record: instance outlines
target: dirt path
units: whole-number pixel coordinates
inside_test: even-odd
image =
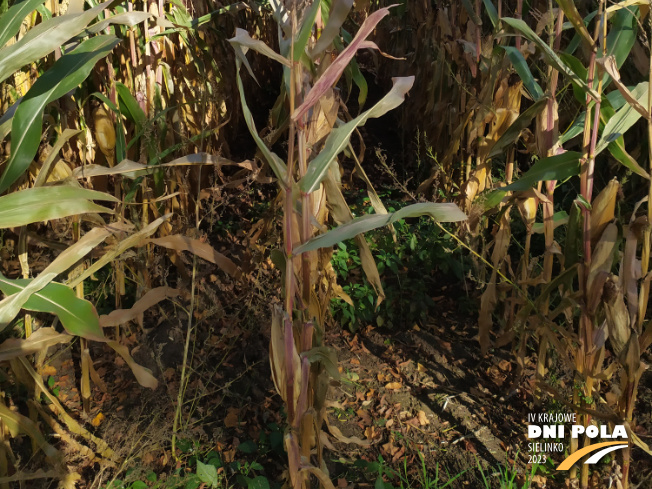
[[[347,437],[355,436],[372,443],[368,448],[351,450],[352,445],[336,444],[338,455],[345,452],[351,460],[359,456],[373,462],[380,455],[384,460],[395,464],[407,458],[411,465],[419,465],[418,452],[423,454],[427,466],[433,470],[438,464],[452,475],[468,470],[460,479],[466,481],[459,487],[468,487],[469,483],[479,483],[478,462],[490,473],[499,465],[512,464],[516,447],[510,445],[511,440],[525,439],[520,389],[510,390],[512,364],[498,356],[488,359],[481,358],[471,317],[468,322],[460,322],[451,314],[444,312],[438,325],[434,324],[404,332],[388,333],[370,329],[355,335],[342,331],[331,334],[330,342],[338,351],[342,380],[340,385],[331,389],[330,424],[338,428]],[[341,475],[346,475],[343,465]]]

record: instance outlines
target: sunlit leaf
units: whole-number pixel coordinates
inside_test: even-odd
[[[74,337],[68,334],[58,333],[53,327],[42,327],[37,330],[27,339],[9,338],[0,344],[0,361],[6,361],[11,359],[36,353],[45,350],[49,347],[59,344],[70,342]]]
[[[294,255],[321,248],[330,247],[338,243],[354,237],[359,234],[391,224],[401,219],[412,217],[429,216],[440,222],[455,222],[466,220],[467,216],[453,203],[417,203],[405,207],[393,213],[367,215],[357,218],[346,224],[342,225],[314,238],[293,250]]]
[[[605,126],[600,139],[597,144],[595,151],[596,156],[603,151],[612,142],[626,133],[638,120],[642,115],[628,104],[617,111],[615,115],[611,117]],[[631,95],[637,99],[640,104],[648,104],[648,81],[639,83],[631,92]]]
[[[546,61],[560,72],[564,74],[574,81],[578,85],[582,87],[586,92],[590,93],[595,100],[599,100],[599,95],[591,88],[566,64],[559,57],[546,42],[545,42],[523,21],[519,19],[509,18],[502,18],[501,20],[517,31],[527,39],[537,45],[544,55]]]
[[[344,70],[359,49],[366,47],[376,47],[375,44],[365,40],[375,28],[382,18],[389,14],[389,8],[381,8],[367,17],[351,42],[337,57],[329,66],[313,86],[301,105],[296,109],[292,115],[292,120],[297,120],[305,114],[321,97],[327,90],[333,87],[342,74]]]
[[[0,83],[20,68],[41,58],[52,52],[73,37],[81,33],[92,20],[101,12],[117,1],[113,0],[101,4],[81,13],[58,16],[41,23],[30,29],[17,43],[0,50]]]
[[[592,38],[585,25],[582,17],[579,13],[573,0],[557,0],[558,3],[566,16],[572,24],[576,31],[578,32],[588,48],[592,48],[594,43]]]
[[[77,86],[86,78],[97,61],[107,55],[119,41],[115,36],[98,36],[86,40],[71,52],[63,56],[46,72],[38,79],[23,98],[14,115],[12,122],[12,134],[11,155],[0,180],[0,194],[8,189],[28,168],[37,152],[42,130],[43,110],[48,103],[59,98]]]
[[[541,98],[544,94],[539,84],[535,81],[526,61],[520,51],[514,47],[510,46],[501,46],[505,51],[524,84],[525,87],[535,101]]]
[[[64,285],[52,282],[39,291],[31,295],[27,301],[23,304],[23,308],[35,312],[44,312],[56,315],[68,333],[97,341],[104,341],[103,331],[99,326],[99,319],[96,311],[91,303],[83,299],[78,298],[72,289]],[[9,280],[0,273],[0,290],[6,295],[11,295],[20,292],[31,283],[32,279],[21,279]]]
[[[109,209],[95,204],[90,200],[117,201],[114,197],[106,193],[65,185],[37,187],[11,193],[5,196],[0,197],[0,229],[27,225],[31,223],[56,219],[86,213],[114,213]]]
[[[414,84],[414,77],[393,78],[394,84],[390,92],[373,107],[352,120],[332,130],[319,154],[310,162],[306,174],[299,182],[299,186],[305,193],[310,193],[316,190],[324,177],[331,163],[348,144],[352,134],[357,127],[364,125],[369,118],[376,118],[399,106],[404,100],[406,94]]]
[[[493,5],[492,0],[483,0],[484,5],[487,13],[494,28],[497,28],[499,23],[499,19],[497,11],[495,6]]]
[[[19,32],[22,23],[29,13],[36,9],[39,5],[43,4],[45,0],[23,0],[12,5],[0,18],[0,48],[6,44],[9,40]]]
[[[4,328],[10,321],[14,319],[31,295],[37,292],[46,286],[58,275],[68,270],[91,251],[100,243],[111,234],[105,229],[97,227],[87,233],[79,240],[61,253],[34,279],[24,288],[16,294],[8,296],[0,302],[0,328]]]

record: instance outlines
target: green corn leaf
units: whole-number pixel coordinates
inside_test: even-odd
[[[557,0],[557,2],[565,14],[588,48],[592,48],[594,44],[593,40],[587,29],[583,19],[578,11],[574,1],[570,0]]]
[[[342,51],[321,75],[312,87],[304,99],[302,104],[296,108],[291,116],[294,121],[298,120],[307,113],[328,90],[335,86],[345,69],[356,54],[358,50],[364,47],[369,47],[378,48],[375,44],[367,42],[367,38],[373,31],[381,20],[389,14],[389,7],[385,7],[377,10],[367,17],[352,40],[348,44],[346,48]]]
[[[527,90],[535,101],[543,97],[544,93],[539,84],[535,80],[528,66],[526,61],[520,51],[514,47],[510,46],[502,46],[509,58]]]
[[[368,92],[368,85],[366,79],[362,73],[360,69],[359,65],[356,59],[352,59],[346,71],[350,72],[353,81],[359,89],[358,100],[357,98],[359,110],[362,110],[367,98]]]
[[[70,14],[52,18],[30,29],[17,43],[0,50],[0,83],[22,67],[47,55],[75,36],[83,32],[87,25],[101,12],[116,2],[109,1],[78,14]]]
[[[610,145],[613,142],[626,133],[638,120],[642,115],[627,103],[617,111],[609,120],[603,129],[601,137],[596,146],[595,152],[596,156]],[[648,92],[649,82],[642,82],[632,90],[632,94],[642,105],[647,106],[648,100]]]
[[[519,19],[509,18],[502,18],[502,21],[517,31],[528,40],[536,44],[542,52],[547,62],[560,72],[566,75],[574,82],[581,87],[587,92],[591,94],[594,99],[599,99],[597,92],[588,86],[586,82],[579,76],[566,64],[562,60],[552,49],[549,45],[542,40],[525,22]]]
[[[312,33],[316,16],[320,8],[320,1],[313,1],[313,3],[302,22],[298,37],[294,40],[294,61],[299,61],[306,50],[306,47]]]
[[[125,116],[136,124],[138,128],[143,126],[147,119],[146,115],[133,95],[132,95],[130,89],[120,82],[116,82],[115,84],[120,103],[120,110]]]
[[[4,140],[11,131],[11,126],[13,118],[15,111],[22,100],[21,96],[0,118],[0,142]]]
[[[311,52],[311,58],[314,59],[321,55],[340,34],[340,30],[345,21],[348,16],[353,4],[353,0],[333,0],[325,26],[319,38]],[[315,3],[322,3],[321,1],[315,0]]]
[[[476,12],[474,7],[470,0],[462,0],[462,3],[467,13],[471,19],[473,23],[477,26],[482,26],[482,21]]]
[[[310,162],[306,174],[299,182],[300,189],[306,193],[310,193],[317,189],[332,162],[343,149],[348,145],[350,137],[356,128],[365,124],[368,119],[379,117],[400,105],[414,82],[414,76],[394,79],[394,85],[388,94],[370,109],[347,123],[333,130],[329,135],[320,153]]]
[[[48,266],[19,293],[15,295],[11,295],[0,301],[0,329],[3,329],[11,321],[16,317],[27,300],[35,293],[42,289],[59,275],[72,267],[81,259],[93,250],[98,244],[109,236],[110,232],[104,228],[98,227],[93,229],[85,235],[78,241],[59,254],[55,260],[51,262]]]
[[[559,211],[554,213],[552,218],[553,224],[553,228],[555,229],[560,226],[568,223],[569,217],[568,213],[565,211]],[[533,233],[542,234],[545,232],[545,224],[540,222],[535,222],[532,228]]]
[[[572,55],[567,53],[560,53],[560,57],[573,71],[580,78],[585,82],[588,80],[588,70],[579,59]],[[582,87],[575,83],[572,83],[572,87],[575,98],[580,104],[585,105],[586,103],[586,93]]]
[[[49,313],[57,316],[68,333],[97,341],[105,341],[103,332],[99,325],[99,318],[93,305],[86,300],[78,298],[72,289],[56,282],[51,282],[39,291],[31,295],[29,299],[23,304],[23,308],[32,311]],[[7,296],[17,293],[29,285],[32,279],[23,279],[9,280],[0,273],[0,290]]]
[[[89,39],[80,44],[75,50],[63,56],[44,74],[38,79],[23,98],[14,115],[12,122],[12,136],[11,154],[0,181],[0,194],[8,189],[28,168],[37,152],[42,130],[43,110],[47,104],[59,98],[77,86],[86,78],[97,61],[107,55],[119,41],[115,36],[98,36]]]
[[[40,187],[14,192],[0,198],[0,229],[23,226],[31,223],[55,219],[86,213],[114,213],[109,209],[95,204],[90,200],[117,201],[110,194],[65,185]]]
[[[625,148],[623,137],[620,137],[608,145],[608,150],[613,157],[624,166],[633,172],[645,178],[649,179],[650,177],[649,173],[642,167],[638,163],[629,153]]]
[[[501,190],[512,191],[523,191],[528,190],[534,186],[537,182],[555,180],[560,181],[579,174],[580,170],[580,162],[581,154],[573,151],[567,151],[565,153],[540,159],[518,180],[509,185],[501,188]]]
[[[45,0],[23,0],[22,2],[16,3],[6,12],[0,17],[0,47],[4,46],[8,41],[18,33],[23,21],[28,14],[34,10],[40,5],[44,3]]]
[[[580,173],[580,162],[581,154],[577,152],[568,151],[562,154],[540,159],[516,182],[493,191],[488,194],[484,204],[486,209],[490,209],[498,205],[508,191],[525,191],[531,189],[538,181],[559,180],[564,180]]]
[[[497,11],[491,0],[483,0],[484,5],[491,22],[494,28],[497,28],[499,23],[499,19]]]
[[[638,29],[638,18],[639,11],[638,7],[634,6],[629,8],[620,10],[611,18],[611,28],[607,36],[606,42],[607,48],[603,56],[608,56],[613,55],[616,59],[616,66],[620,69],[625,61],[628,57],[635,43]]]
[[[240,68],[241,62],[239,58],[236,58],[236,80],[240,96],[243,113],[244,118],[250,133],[254,139],[258,148],[265,157],[265,158],[282,186],[286,179],[287,169],[285,164],[276,153],[272,152],[258,134],[252,114],[246,102],[242,80],[240,74]]]
[[[576,51],[580,44],[582,40],[580,34],[576,31],[574,36],[568,44],[565,50],[565,53],[572,54]],[[591,20],[599,13],[595,10],[588,14],[583,20],[584,25],[588,26]],[[574,28],[570,22],[565,22],[563,26],[563,30]]]
[[[292,254],[296,255],[321,248],[326,248],[361,234],[393,223],[402,219],[427,215],[440,222],[455,222],[466,220],[467,216],[453,203],[417,203],[405,207],[393,213],[365,215],[333,229],[308,241],[294,250]]]
[[[580,134],[582,134],[585,122],[586,112],[582,112],[582,113],[578,115],[569,128],[559,137],[559,141],[562,146],[567,142],[571,140]]]

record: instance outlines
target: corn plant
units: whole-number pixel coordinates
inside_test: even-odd
[[[105,337],[95,308],[79,294],[81,283],[102,263],[109,263],[120,251],[107,249],[95,267],[73,273],[68,284],[55,281],[58,276],[70,270],[91,251],[105,241],[112,241],[115,230],[101,226],[93,229],[82,236],[78,219],[74,225],[76,242],[61,253],[35,278],[31,280],[25,236],[27,226],[37,222],[101,213],[110,214],[114,211],[93,201],[116,202],[114,197],[103,192],[82,188],[71,176],[69,168],[56,158],[62,147],[81,132],[69,129],[64,129],[30,182],[34,158],[39,150],[45,109],[79,85],[89,74],[97,62],[108,54],[120,42],[114,34],[93,35],[111,24],[128,24],[150,14],[105,19],[89,26],[99,14],[118,2],[107,2],[84,11],[51,17],[52,12],[41,8],[43,1],[26,0],[15,4],[0,16],[0,83],[13,76],[16,81],[23,75],[21,68],[34,62],[43,62],[54,50],[56,61],[30,86],[20,88],[23,95],[10,106],[0,121],[0,140],[11,135],[11,148],[0,178],[0,193],[9,192],[0,198],[0,229],[13,229],[19,236],[19,257],[24,279],[8,279],[0,274],[0,289],[6,297],[0,302],[0,329],[7,328],[22,309],[56,315],[66,333],[58,333],[51,327],[43,327],[33,332],[29,315],[25,319],[25,339],[9,339],[0,345],[0,361],[9,361],[15,378],[29,386],[40,399],[42,393],[50,399],[52,410],[70,430],[95,444],[101,457],[111,458],[114,454],[106,444],[93,436],[68,415],[57,399],[53,397],[28,360],[29,355],[46,350],[49,346],[68,342],[75,336],[79,336],[82,349],[82,395],[86,407],[90,396],[89,379],[92,367],[86,341],[93,340],[109,344],[131,366],[139,383],[155,389],[157,382],[150,372],[135,363],[125,347]],[[54,474],[69,485],[78,476],[66,470],[61,453],[46,442],[36,424],[39,413],[37,403],[31,404],[30,419],[9,409],[2,399],[0,403],[0,419],[13,437],[25,434],[31,437],[35,451],[42,450],[55,467]],[[23,32],[23,20],[37,8],[44,20]],[[166,219],[159,219],[147,229],[133,234],[132,247],[153,231]],[[8,471],[8,444],[0,447],[0,466],[5,475]]]
[[[520,368],[524,365],[527,343],[533,335],[538,338],[538,387],[576,411],[585,427],[597,421],[625,424],[631,446],[622,453],[622,486],[628,487],[631,447],[633,443],[650,454],[648,446],[632,432],[634,404],[642,368],[641,352],[650,345],[646,316],[649,282],[644,278],[649,266],[649,229],[646,215],[637,215],[638,204],[628,224],[616,213],[616,200],[622,186],[614,179],[594,199],[593,192],[598,154],[607,149],[615,160],[649,186],[650,174],[626,150],[623,136],[641,117],[650,121],[648,81],[631,88],[622,83],[619,71],[634,44],[639,21],[649,13],[625,3],[607,7],[603,1],[598,4],[592,34],[573,3],[559,0],[558,18],[549,21],[550,42],[546,42],[520,18],[501,18],[506,33],[517,38],[516,47],[502,46],[533,102],[531,106],[516,118],[509,130],[504,133],[488,156],[493,159],[519,139],[532,120],[537,124],[530,150],[538,154],[538,161],[514,183],[513,152],[507,151],[505,183],[485,197],[485,208],[497,210],[499,216],[492,243],[492,276],[482,298],[479,341],[486,352],[491,345],[492,312],[503,302],[502,318],[506,326],[494,346],[516,341]],[[559,75],[567,79],[584,111],[562,135],[559,129],[557,89]],[[571,401],[544,380],[548,350],[555,350],[575,380]],[[507,252],[511,236],[509,212],[516,205],[526,227],[526,239],[519,265],[513,273]],[[554,212],[555,192],[561,182],[579,175],[581,189],[569,212]],[[535,79],[524,56],[539,52],[548,64],[546,91]],[[620,396],[607,395],[607,414],[593,408],[603,382],[613,383],[616,374],[620,374]],[[531,240],[535,233],[543,233],[545,249],[541,265],[531,261]],[[567,50],[560,51],[564,15],[576,33]],[[565,224],[566,237],[563,249],[555,240],[554,229]],[[582,489],[589,486],[589,467],[583,464],[578,481]],[[580,48],[589,55],[587,68],[572,52]],[[474,204],[477,183],[467,195],[467,206]],[[568,151],[563,147],[571,147],[581,133],[580,151]],[[608,338],[613,361],[605,363]],[[535,223],[540,206],[544,223]],[[580,448],[575,440],[571,441],[571,453]],[[623,244],[622,258],[617,258],[621,240]],[[571,478],[577,478],[577,470],[571,470]],[[493,101],[497,105],[499,88]]]
[[[325,420],[324,402],[330,378],[338,378],[337,364],[334,352],[323,344],[325,317],[333,287],[330,260],[333,245],[356,236],[365,251],[362,233],[410,217],[428,215],[440,221],[460,221],[466,217],[454,204],[419,203],[392,213],[384,212],[353,219],[340,190],[337,156],[348,147],[352,133],[370,118],[380,116],[400,105],[414,81],[413,77],[395,78],[392,90],[374,106],[348,121],[338,120],[340,102],[336,88],[337,82],[361,48],[378,48],[366,38],[389,12],[388,8],[379,9],[368,17],[346,47],[338,48],[340,31],[352,6],[351,0],[328,3],[316,0],[300,7],[294,2],[272,2],[275,19],[279,25],[279,54],[261,41],[251,38],[246,31],[238,29],[235,37],[230,40],[237,54],[238,83],[245,120],[262,156],[273,172],[284,198],[283,231],[284,305],[273,310],[270,349],[270,360],[275,387],[287,405],[288,425],[285,438],[291,484],[295,489],[308,487],[310,474],[314,475],[323,487],[332,487],[322,455],[321,428]],[[239,71],[243,63],[253,77],[246,54],[250,49],[279,62],[283,67],[280,127],[288,130],[288,153],[286,161],[270,150],[259,135],[247,104]],[[338,227],[316,235],[317,230],[325,230],[329,208]],[[373,274],[375,266],[372,261],[365,264],[367,275]]]

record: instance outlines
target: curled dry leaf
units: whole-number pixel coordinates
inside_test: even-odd
[[[11,410],[2,402],[0,402],[0,418],[13,437],[17,437],[21,433],[26,434],[32,439],[36,446],[40,448],[49,458],[56,458],[61,454],[51,445],[47,442],[34,422],[28,418],[18,413]]]
[[[45,327],[37,330],[28,339],[23,339],[11,338],[4,341],[0,346],[0,361],[5,361],[14,358],[39,352],[51,346],[57,344],[70,342],[73,336],[66,334],[56,332],[55,328]]]
[[[156,389],[158,386],[158,381],[152,374],[150,370],[136,363],[131,356],[127,347],[115,341],[110,341],[106,343],[112,348],[123,358],[134,374],[139,384],[152,389]]]
[[[231,260],[224,255],[218,252],[210,245],[199,240],[180,235],[173,235],[152,239],[148,242],[161,246],[178,251],[188,251],[195,254],[199,257],[217,265],[224,271],[233,277],[237,277],[241,273],[239,267]]]
[[[418,419],[421,426],[424,426],[430,423],[424,411],[420,410],[418,413]]]
[[[638,113],[648,120],[650,119],[650,115],[648,111],[630,91],[624,83],[622,83],[620,75],[615,57],[613,55],[601,58],[600,58],[595,61],[610,75],[619,91],[627,101],[629,105],[635,109]]]
[[[335,426],[329,423],[328,419],[326,417],[325,421],[329,431],[333,437],[337,439],[340,442],[348,444],[354,444],[365,447],[371,445],[371,442],[368,440],[362,440],[358,437],[355,436],[347,437]]]
[[[138,317],[141,314],[151,307],[168,298],[173,298],[178,296],[182,293],[180,289],[175,289],[166,286],[162,286],[150,290],[129,309],[121,309],[112,311],[109,315],[101,315],[99,319],[101,327],[118,326]]]
[[[78,241],[60,254],[34,279],[27,285],[17,292],[8,296],[0,302],[0,329],[7,325],[19,312],[31,296],[42,290],[47,285],[58,275],[67,270],[96,247],[100,243],[111,234],[105,229],[99,228],[94,228],[85,235]]]
[[[168,213],[152,222],[141,230],[119,241],[116,247],[106,252],[101,258],[96,261],[80,275],[67,284],[71,289],[81,283],[93,274],[112,261],[130,248],[145,245],[144,240],[156,231],[161,224],[172,216],[172,213]],[[110,225],[105,229],[118,234],[124,232],[123,226]]]

